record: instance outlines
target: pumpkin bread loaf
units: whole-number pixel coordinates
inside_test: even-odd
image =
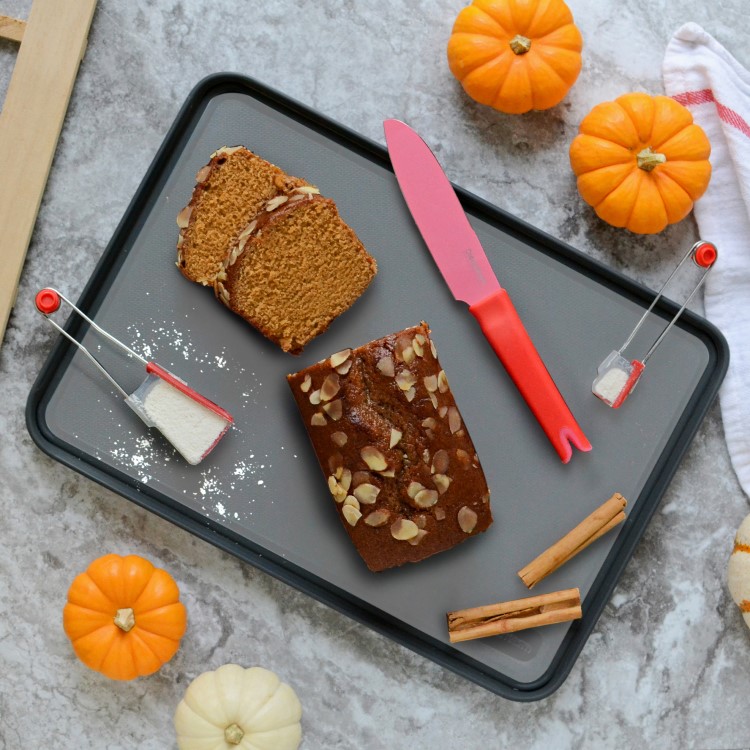
[[[274,197],[240,233],[236,243],[229,250],[214,283],[216,297],[287,352],[299,353],[310,340],[324,331],[335,318],[350,307],[367,288],[377,271],[376,263],[351,229],[340,217],[334,202],[319,195],[317,189],[309,186],[297,186],[285,194]]]
[[[420,560],[450,548],[488,528],[492,521],[488,486],[472,442],[458,410],[425,322],[352,350],[346,349],[287,378],[344,528],[369,569],[374,572]]]
[[[212,154],[209,163],[197,173],[195,186],[190,202],[178,215],[177,222],[180,229],[177,245],[177,266],[188,279],[204,285],[212,285],[228,250],[240,232],[268,200],[293,188],[306,185],[306,181],[288,175],[279,168],[241,146],[220,148]]]

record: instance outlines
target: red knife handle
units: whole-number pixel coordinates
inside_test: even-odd
[[[571,444],[582,451],[591,451],[591,445],[566,404],[528,334],[506,290],[501,289],[469,307],[470,311],[478,321],[484,334],[563,462],[568,463],[572,456]]]

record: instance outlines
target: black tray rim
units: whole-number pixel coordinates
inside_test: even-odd
[[[729,348],[725,338],[712,323],[686,310],[677,325],[690,331],[706,345],[710,360],[695,390],[620,533],[582,605],[584,616],[571,626],[546,673],[533,682],[520,683],[408,625],[202,515],[178,503],[159,491],[99,462],[94,457],[55,437],[44,420],[44,410],[56,384],[76,349],[61,335],[55,342],[30,391],[25,410],[27,430],[38,448],[51,458],[146,509],[423,656],[502,697],[521,703],[550,697],[565,681],[599,618],[704,417],[714,401],[729,364]],[[93,317],[130,248],[128,241],[140,227],[153,198],[170,173],[169,165],[210,100],[223,93],[247,94],[301,121],[347,148],[391,169],[387,148],[257,80],[238,73],[213,73],[197,83],[185,100],[76,304]],[[532,243],[536,249],[551,256],[648,307],[655,292],[498,207],[454,184],[455,189],[465,209]],[[674,302],[663,298],[654,311],[667,320],[679,309]],[[77,319],[69,319],[65,329],[74,336],[86,325]]]

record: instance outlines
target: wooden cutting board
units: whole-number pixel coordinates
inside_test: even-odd
[[[3,337],[15,299],[20,276],[80,62],[87,46],[88,34],[97,0],[34,0],[27,22],[0,15],[0,37],[21,43],[0,118],[0,260],[4,273],[0,275],[0,343]]]

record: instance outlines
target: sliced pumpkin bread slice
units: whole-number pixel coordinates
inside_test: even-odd
[[[217,298],[287,352],[298,353],[315,337],[327,329],[332,321],[351,306],[363,293],[377,272],[377,266],[351,228],[340,218],[334,201],[310,192],[311,188],[303,186],[292,190],[289,195],[273,199],[240,234],[238,241],[228,254],[214,285]]]
[[[177,267],[189,280],[205,285],[212,285],[230,246],[235,242],[239,233],[269,200],[294,188],[308,184],[304,180],[288,175],[279,168],[241,146],[220,148],[212,154],[209,163],[198,172],[190,203],[178,214],[177,223],[180,229],[177,245]]]

